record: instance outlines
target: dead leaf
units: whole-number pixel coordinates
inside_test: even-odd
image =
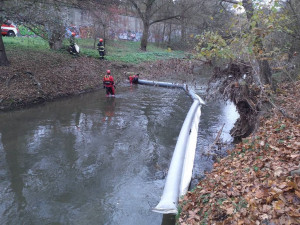
[[[280,151],[281,150],[277,147],[272,145],[269,145],[270,148],[276,151]]]
[[[283,188],[287,187],[287,183],[285,182],[279,185],[280,190],[281,189],[285,189]]]
[[[299,154],[292,154],[289,156],[293,159],[296,158],[300,156]]]
[[[289,216],[294,217],[299,217],[300,219],[300,213],[295,211],[294,209],[292,212],[291,210],[288,214]]]
[[[269,212],[270,211],[272,207],[269,205],[263,205],[262,211],[265,213]]]
[[[232,215],[234,211],[234,208],[232,207],[226,209],[228,215]]]
[[[266,214],[262,214],[261,216],[260,214],[260,218],[263,222],[263,220],[268,220],[269,218],[270,217]]]
[[[255,197],[259,199],[263,198],[265,194],[266,193],[262,190],[258,190],[255,194]]]
[[[275,177],[280,177],[281,176],[283,172],[283,168],[279,167],[277,167],[274,173]]]
[[[280,200],[278,201],[273,202],[273,207],[275,210],[279,210],[283,209],[284,205],[283,201]]]

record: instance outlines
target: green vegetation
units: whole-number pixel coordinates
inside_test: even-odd
[[[173,51],[169,52],[165,49],[157,47],[153,44],[150,44],[147,49],[149,50],[146,52],[140,50],[140,42],[122,41],[106,41],[106,59],[110,61],[117,61],[129,63],[139,63],[145,61],[152,61],[160,59],[177,58],[184,58],[184,51]],[[99,54],[97,50],[94,47],[94,40],[90,39],[77,39],[77,43],[81,48],[81,53],[88,56],[98,58]]]
[[[42,34],[43,32],[43,28],[41,25],[40,27],[38,26],[31,28],[35,31],[34,32],[29,29],[23,25],[19,25],[18,27],[19,31],[22,36],[31,36],[33,37],[37,35],[35,34]]]
[[[110,61],[124,62],[129,63],[139,63],[147,61],[153,61],[162,59],[179,58],[183,58],[185,55],[183,51],[167,51],[167,49],[159,48],[153,44],[149,44],[146,52],[139,50],[140,42],[122,41],[106,41],[106,59]],[[22,49],[31,48],[43,51],[50,51],[49,44],[44,40],[40,38],[36,37],[25,37],[7,38],[5,37],[3,38],[6,49],[19,48],[24,48]],[[95,58],[99,58],[99,54],[96,48],[97,46],[94,49],[94,45],[98,45],[91,39],[76,39],[76,43],[80,46],[80,54],[86,56]],[[63,43],[64,47],[63,50],[67,49],[69,43],[67,38]],[[67,51],[62,51],[60,52],[64,53]]]
[[[12,49],[17,48],[26,49],[31,48],[29,49],[44,50],[50,50],[48,42],[47,42],[41,38],[23,37],[17,37],[13,38],[9,37],[3,37],[4,44],[6,49]]]

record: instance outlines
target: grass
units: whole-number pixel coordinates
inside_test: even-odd
[[[140,48],[140,42],[124,41],[116,40],[118,41],[111,40],[106,41],[106,59],[110,61],[130,63],[139,63],[147,61],[152,61],[164,59],[177,58],[183,58],[185,55],[183,51],[172,51],[170,52],[166,49],[155,46],[153,43],[149,43],[147,47],[147,52],[141,51]],[[19,48],[26,49],[33,49],[41,51],[50,51],[49,44],[41,38],[35,37],[17,37],[13,38],[9,37],[3,37],[4,44],[7,49]],[[76,39],[76,43],[80,46],[80,54],[86,56],[95,58],[99,58],[99,52],[94,48],[94,40],[90,39]],[[67,48],[69,43],[67,38],[63,43],[64,48]]]
[[[3,41],[6,49],[10,49],[17,48],[26,49],[31,48],[29,49],[44,50],[49,50],[49,44],[42,39],[40,38],[22,37],[13,37],[15,38],[9,37],[3,37]]]

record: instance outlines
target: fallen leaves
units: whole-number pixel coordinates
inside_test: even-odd
[[[188,197],[185,201],[185,205],[191,205],[188,211],[182,210],[180,217],[179,224],[281,224],[289,224],[293,225],[300,224],[300,177],[298,173],[292,175],[292,171],[299,169],[300,155],[300,126],[298,121],[287,119],[280,114],[275,112],[274,116],[261,121],[261,126],[255,135],[246,139],[241,143],[237,144],[234,149],[224,158],[214,164],[214,169],[198,184],[198,188],[193,192],[189,192]],[[300,83],[299,81],[294,85],[285,85],[287,95],[278,97],[286,105],[280,106],[289,110],[290,115],[294,115],[299,112],[300,100]],[[182,201],[179,202],[181,207]],[[192,216],[192,220],[188,219]]]

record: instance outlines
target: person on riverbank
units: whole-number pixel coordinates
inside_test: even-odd
[[[139,74],[135,74],[135,75],[128,76],[128,79],[130,83],[130,85],[135,84],[139,83],[138,82],[139,76]]]
[[[98,47],[97,48],[99,52],[100,58],[102,61],[104,58],[105,54],[105,50],[103,42],[103,39],[99,39],[99,41],[97,45]]]
[[[109,97],[111,95],[113,98],[115,95],[115,85],[113,76],[111,75],[111,71],[109,70],[107,70],[107,74],[103,77],[103,85],[106,90],[106,96]]]
[[[77,50],[76,52],[75,45],[75,38],[76,34],[77,33],[73,32],[72,33],[69,40],[70,44],[70,53],[72,54],[76,54]]]

